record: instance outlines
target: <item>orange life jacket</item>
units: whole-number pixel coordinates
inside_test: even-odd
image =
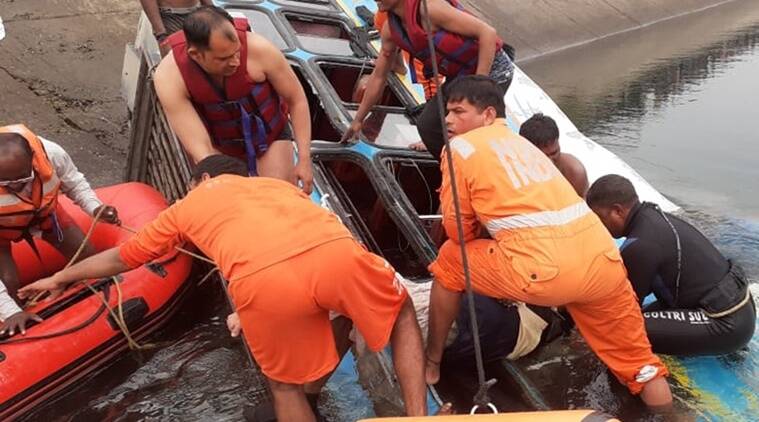
[[[61,183],[52,164],[49,159],[40,139],[23,124],[0,127],[0,133],[15,133],[24,137],[28,143],[33,153],[32,164],[34,175],[30,197],[26,197],[1,186],[0,189],[0,240],[16,241],[30,237],[30,228],[39,227],[43,229],[49,229],[52,225],[50,218],[56,208],[58,195]]]

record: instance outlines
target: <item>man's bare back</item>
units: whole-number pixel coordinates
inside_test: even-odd
[[[589,186],[586,170],[584,166],[579,159],[572,155],[567,153],[561,153],[560,157],[555,162],[555,164],[560,171],[573,187],[578,194],[580,196],[584,198]]]

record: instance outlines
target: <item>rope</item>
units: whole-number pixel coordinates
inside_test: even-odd
[[[93,293],[102,303],[112,317],[116,324],[127,340],[128,347],[133,350],[143,350],[154,346],[149,344],[144,345],[140,345],[132,336],[125,320],[123,310],[123,297],[120,284],[116,278],[112,276],[112,280],[117,290],[117,303],[118,315],[109,304],[107,298],[85,281],[78,281]],[[64,267],[63,270],[69,268],[77,261],[84,250],[87,246],[96,226],[107,207],[101,207],[95,215],[87,232],[76,252]],[[36,304],[45,292],[40,292],[25,305],[25,309]]]
[[[100,207],[99,211],[95,215],[91,224],[86,234],[76,252],[63,268],[63,270],[68,269],[73,263],[77,261],[79,257],[87,245],[94,231],[94,229],[97,223],[105,210],[105,207]],[[40,292],[29,301],[26,303],[25,308],[33,306],[37,304],[39,300],[46,292]]]
[[[465,282],[468,307],[473,339],[479,388],[473,399],[474,406],[472,412],[481,407],[489,407],[494,413],[498,413],[496,408],[492,404],[488,392],[489,388],[496,383],[495,379],[486,380],[475,307],[468,256],[465,243],[461,241],[460,246]],[[445,146],[448,152],[446,158],[448,166],[456,220],[456,225],[459,238],[464,239],[464,233],[458,189],[455,176],[453,160],[450,151],[450,142],[447,134],[444,111],[443,95],[436,95],[439,117]],[[427,0],[422,0],[424,29],[426,33],[434,80],[439,80],[439,71],[437,61],[437,55],[433,40]]]

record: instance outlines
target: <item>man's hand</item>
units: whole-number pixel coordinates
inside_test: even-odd
[[[294,171],[296,177],[296,181],[300,181],[302,185],[303,192],[307,194],[311,194],[313,185],[313,174],[312,165],[310,157],[299,157],[299,163],[295,166]]]
[[[100,220],[110,224],[118,225],[121,223],[119,219],[117,210],[113,206],[105,205],[101,205],[93,211],[93,215],[97,215],[102,211],[100,215]]]
[[[53,276],[41,279],[36,282],[30,284],[19,289],[18,294],[19,298],[24,299],[32,298],[43,292],[49,292],[49,301],[58,297],[62,294],[66,287],[65,285],[57,280],[55,274]]]
[[[238,337],[241,331],[241,325],[238,313],[233,313],[228,316],[226,322],[227,322],[227,326],[229,330],[232,337]]]
[[[413,143],[409,145],[409,149],[422,152],[427,151],[427,147],[426,146],[423,142],[419,141],[420,142]]]
[[[41,322],[42,320],[38,315],[22,311],[12,315],[0,324],[0,335],[7,334],[13,336],[17,331],[24,335],[26,334],[26,326],[29,321]]]
[[[345,143],[353,141],[358,137],[362,130],[363,122],[353,120],[348,129],[342,137],[340,142]]]

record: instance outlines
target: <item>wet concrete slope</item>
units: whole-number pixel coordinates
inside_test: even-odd
[[[38,133],[59,143],[70,153],[76,163],[94,185],[112,184],[122,181],[128,141],[127,114],[119,89],[122,61],[126,42],[133,38],[140,6],[139,1],[107,0],[0,0],[0,12],[7,36],[0,42],[0,125],[23,122]]]
[[[463,0],[472,11],[490,22],[502,37],[517,48],[519,59],[524,60],[558,51],[619,33],[642,27],[663,20],[730,2],[730,0],[528,0]]]

